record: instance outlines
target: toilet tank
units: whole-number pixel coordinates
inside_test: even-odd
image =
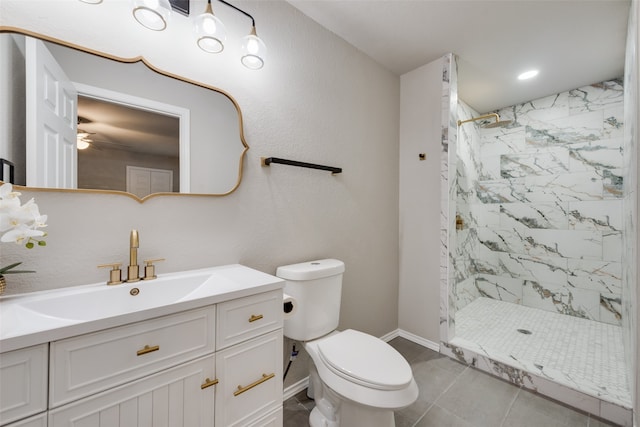
[[[335,259],[323,259],[278,267],[275,275],[285,280],[284,293],[294,298],[296,302],[296,308],[293,314],[284,320],[284,335],[289,338],[302,341],[309,341],[329,333],[337,328],[339,321],[341,298],[342,278],[345,267],[343,262]]]

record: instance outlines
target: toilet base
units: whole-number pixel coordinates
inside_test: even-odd
[[[338,394],[321,381],[314,363],[310,361],[309,387],[316,404],[309,417],[309,423],[311,427],[358,427],[362,426],[371,427],[395,427],[394,411],[389,409],[377,408],[363,405],[352,401]]]

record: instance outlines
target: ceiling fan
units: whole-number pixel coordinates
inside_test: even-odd
[[[90,146],[93,141],[90,137],[92,135],[96,133],[91,133],[84,130],[80,128],[80,125],[90,123],[91,121],[81,116],[78,116],[77,121],[77,149],[82,150],[86,149]]]
[[[93,121],[81,116],[78,116],[77,125],[78,123],[77,132],[77,139],[76,144],[78,150],[85,150],[89,148],[99,150],[110,149],[114,149],[131,151],[131,144],[129,144],[113,141],[109,138],[103,139],[97,138],[93,135],[98,135],[98,132],[91,132],[79,126],[93,123]]]

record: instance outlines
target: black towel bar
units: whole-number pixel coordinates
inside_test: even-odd
[[[275,163],[293,166],[303,167],[307,168],[323,170],[332,172],[332,174],[337,174],[342,173],[342,168],[328,166],[309,163],[279,158],[274,157],[270,157],[266,158],[262,157],[261,162],[262,166],[268,166],[272,163]]]

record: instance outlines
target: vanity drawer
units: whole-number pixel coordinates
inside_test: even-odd
[[[47,404],[46,399],[47,381],[48,343],[0,354],[0,425],[4,425],[14,421],[47,410]]]
[[[282,290],[271,291],[218,304],[216,340],[216,349],[219,350],[276,329],[283,328],[283,303]]]
[[[216,353],[216,370],[219,382],[215,398],[215,425],[228,427],[252,425],[265,414],[282,407],[283,392],[282,369],[283,338],[281,329],[274,331]]]
[[[114,328],[51,343],[50,362],[49,406],[52,408],[88,395],[107,389],[213,352],[215,340],[215,306],[189,311]]]

